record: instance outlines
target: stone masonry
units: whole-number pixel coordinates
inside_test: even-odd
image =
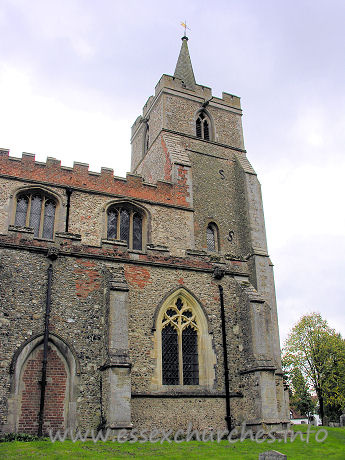
[[[112,169],[102,168],[101,173],[92,173],[84,163],[75,163],[73,168],[64,167],[55,158],[48,158],[46,163],[36,162],[33,155],[24,153],[21,159],[10,157],[8,150],[0,150],[0,271],[1,281],[0,342],[2,359],[0,365],[0,426],[2,431],[37,433],[41,386],[45,315],[48,290],[51,298],[48,335],[47,381],[43,417],[43,431],[71,428],[149,429],[156,428],[186,429],[190,422],[194,428],[226,429],[226,399],[219,285],[223,286],[227,348],[229,360],[229,386],[232,427],[245,423],[254,428],[280,429],[289,422],[288,397],[282,380],[277,313],[272,265],[267,249],[260,185],[244,149],[241,121],[242,113],[239,97],[226,93],[220,98],[213,97],[210,88],[196,84],[187,46],[184,36],[175,76],[163,75],[132,128],[132,171],[124,178],[114,177]],[[176,305],[177,299],[190,309],[197,335],[197,384],[183,384],[180,370],[180,384],[163,384],[162,334],[167,308]],[[39,196],[55,204],[53,239],[45,238],[32,227],[27,217],[25,226],[17,225],[19,198],[27,198],[32,213],[34,196]],[[131,211],[129,239],[109,237],[109,212],[119,209],[118,219],[124,219],[121,209]],[[141,218],[141,249],[134,249],[134,215]],[[196,121],[201,114],[207,120],[209,133],[202,138],[196,130]],[[48,285],[48,267],[52,265],[52,283]],[[207,238],[212,228],[214,249]],[[185,358],[179,355],[183,367]]]

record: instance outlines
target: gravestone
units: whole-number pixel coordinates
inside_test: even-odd
[[[343,413],[340,417],[340,427],[345,427],[345,413]]]

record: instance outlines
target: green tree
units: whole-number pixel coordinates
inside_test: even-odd
[[[329,360],[331,364],[328,374],[326,376],[324,388],[325,410],[325,414],[332,419],[338,421],[339,416],[341,415],[345,408],[345,340],[343,340],[340,334],[336,334],[330,338],[331,344],[329,351]]]
[[[314,413],[315,409],[315,405],[313,401],[311,396],[310,391],[303,375],[299,368],[294,367],[291,372],[291,376],[292,394],[290,401],[292,407],[299,413],[308,417]]]
[[[286,366],[290,369],[298,369],[305,380],[307,388],[314,390],[318,398],[320,415],[323,423],[324,422],[325,408],[328,409],[341,406],[344,400],[343,384],[339,381],[344,377],[343,356],[345,352],[345,345],[339,334],[329,327],[327,321],[323,320],[320,314],[312,313],[302,317],[300,321],[294,326],[285,343],[284,350],[284,361]]]

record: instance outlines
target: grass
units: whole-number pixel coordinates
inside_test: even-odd
[[[49,440],[29,442],[21,442],[17,441],[0,443],[0,459],[25,459],[30,458],[67,459],[101,459],[137,457],[171,459],[183,459],[187,457],[191,459],[220,459],[225,458],[258,460],[259,453],[269,450],[276,450],[287,455],[287,459],[302,460],[310,458],[314,460],[323,459],[345,459],[345,429],[339,428],[327,428],[328,437],[321,443],[316,442],[314,434],[310,434],[309,443],[301,441],[300,434],[306,439],[307,425],[294,426],[296,438],[292,443],[288,437],[286,444],[283,438],[272,443],[264,442],[259,444],[248,439],[242,442],[238,441],[232,444],[227,441],[215,442],[200,442],[196,441],[176,443],[135,443],[99,442],[95,443],[88,441],[84,443],[79,441],[74,443],[70,440],[53,443]],[[318,436],[322,439],[324,435],[321,432]],[[313,431],[321,429],[313,427]]]

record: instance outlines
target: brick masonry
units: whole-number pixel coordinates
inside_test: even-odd
[[[64,429],[65,421],[64,419],[66,394],[67,373],[63,361],[58,355],[57,351],[49,348],[48,352],[47,373],[47,383],[45,397],[45,407],[43,432],[46,436],[51,428],[54,432],[58,429]],[[40,407],[40,385],[43,354],[43,348],[40,347],[30,356],[24,366],[22,380],[23,389],[21,395],[21,411],[19,419],[18,428],[18,432],[26,432],[34,435],[37,434],[38,424],[38,415]]]

